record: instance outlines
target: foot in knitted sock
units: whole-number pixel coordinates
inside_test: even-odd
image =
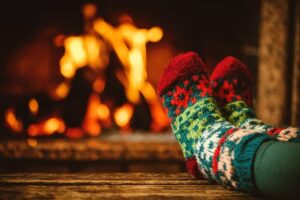
[[[254,190],[254,184],[252,170],[251,168],[255,153],[260,144],[265,141],[271,138],[265,134],[260,134],[255,130],[245,130],[236,128],[222,117],[220,112],[212,96],[212,89],[206,74],[204,65],[200,58],[194,53],[190,52],[185,54],[180,55],[171,60],[165,69],[158,85],[159,94],[166,109],[171,122],[172,129],[182,149],[185,158],[190,159],[196,156],[198,165],[200,170],[206,178],[216,181],[224,186],[230,187],[244,191],[250,191]]]
[[[223,115],[230,122],[236,126],[247,129],[254,129],[264,131],[271,136],[275,138],[280,141],[293,141],[295,142],[300,141],[300,133],[299,129],[290,127],[285,129],[281,128],[275,128],[272,126],[264,123],[256,118],[254,111],[249,107],[252,106],[252,81],[253,79],[251,73],[247,67],[237,59],[233,57],[227,57],[217,65],[210,78],[213,89],[213,93],[216,100],[219,106],[222,107],[221,111]]]
[[[193,104],[195,104],[200,97],[201,93],[195,93],[192,91],[197,90],[199,78],[204,74],[204,71],[198,71],[205,68],[202,60],[193,52],[190,52],[185,54],[178,56],[170,61],[167,67],[165,68],[164,73],[160,80],[158,84],[158,92],[164,104],[169,106],[165,106],[169,117],[172,123],[172,127],[175,132],[175,135],[182,149],[184,156],[186,160],[186,164],[188,172],[197,178],[203,177],[199,169],[196,159],[194,155],[194,149],[196,142],[200,137],[200,133],[193,131],[188,134],[188,128],[197,130],[197,124],[192,124],[184,119],[177,117],[183,122],[190,125],[180,131],[185,131],[185,134],[180,134],[177,126],[175,122],[175,118],[181,113]],[[179,82],[175,85],[171,85],[177,81]],[[206,92],[212,93],[212,91],[208,91]],[[202,95],[205,95],[204,90]]]

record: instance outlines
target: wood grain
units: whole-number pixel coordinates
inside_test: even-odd
[[[168,160],[183,161],[183,158],[181,150],[172,133],[167,134],[134,134],[126,136],[122,136],[121,134],[111,134],[106,136],[102,136],[98,138],[93,138],[76,140],[64,139],[37,139],[37,145],[33,148],[27,143],[26,139],[20,139],[0,140],[0,158],[19,159],[33,159],[56,160],[92,161],[107,160],[147,160],[151,159],[160,160]]]
[[[197,180],[186,174],[182,173],[173,174],[159,173],[92,173],[61,174],[33,173],[20,173],[16,174],[0,174],[0,189],[1,199],[65,199],[69,198],[76,199],[257,199],[246,194],[222,188],[222,187],[206,180]]]

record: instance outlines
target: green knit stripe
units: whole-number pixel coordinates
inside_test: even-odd
[[[172,127],[174,131],[175,131],[181,128],[181,126],[186,125],[187,121],[188,122],[194,121],[191,119],[196,119],[200,117],[203,120],[201,124],[205,125],[209,123],[208,119],[205,118],[205,114],[214,116],[214,118],[217,118],[221,116],[221,114],[215,102],[214,98],[210,97],[205,97],[197,101],[194,105],[193,105],[185,109],[184,112],[179,115],[172,124]]]
[[[249,119],[255,119],[255,114],[252,109],[248,107],[244,101],[235,101],[225,105],[222,109],[222,111],[229,122],[230,122],[234,125],[239,127],[243,124]]]
[[[193,105],[189,107],[182,113],[178,116],[172,124],[172,128],[174,133],[182,148],[184,156],[188,158],[192,156],[198,140],[201,136],[203,131],[212,127],[215,122],[219,120],[221,115],[219,110],[218,110],[215,102],[212,97],[204,97],[197,102]]]

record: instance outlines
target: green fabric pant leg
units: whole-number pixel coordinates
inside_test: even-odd
[[[294,197],[298,197],[300,200],[300,143],[295,143],[272,141],[264,142],[257,151],[254,163],[254,170],[255,182],[258,189],[262,194],[272,197],[276,197],[284,199]]]

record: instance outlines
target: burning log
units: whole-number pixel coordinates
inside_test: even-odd
[[[31,96],[18,106],[13,105],[6,109],[5,116],[6,123],[11,130],[16,133],[26,133],[31,137],[58,134],[63,133],[66,137],[78,138],[86,135],[97,136],[105,129],[117,127],[125,132],[134,129],[149,129],[157,131],[165,130],[169,123],[166,115],[157,96],[154,88],[147,78],[147,62],[146,43],[151,42],[158,42],[163,36],[162,28],[154,27],[147,29],[137,28],[129,16],[124,16],[127,20],[115,28],[107,22],[100,18],[96,18],[97,8],[94,4],[88,4],[83,7],[83,16],[85,21],[83,34],[75,36],[57,35],[54,39],[55,46],[64,47],[65,51],[59,62],[60,74],[63,80],[53,88],[43,93],[43,98]]]

